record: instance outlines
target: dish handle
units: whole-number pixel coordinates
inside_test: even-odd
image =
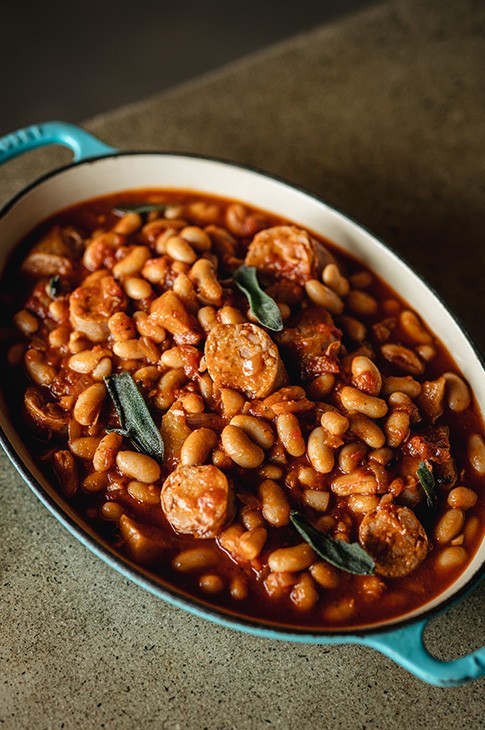
[[[422,620],[400,629],[370,636],[364,638],[362,643],[372,647],[384,654],[419,678],[433,685],[444,687],[456,686],[479,678],[485,674],[485,646],[467,655],[451,661],[442,661],[432,656],[425,646],[423,636],[428,620]]]
[[[93,136],[80,127],[73,124],[56,121],[51,121],[25,127],[0,138],[0,164],[36,148],[54,144],[66,146],[72,150],[75,163],[92,157],[103,156],[116,152],[117,150]]]

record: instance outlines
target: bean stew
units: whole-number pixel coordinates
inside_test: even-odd
[[[291,222],[231,200],[191,192],[146,189],[97,198],[65,210],[39,225],[20,245],[8,263],[2,286],[4,393],[12,419],[41,468],[68,502],[117,550],[161,581],[216,607],[273,624],[328,630],[371,625],[406,614],[440,594],[468,566],[482,539],[484,520],[485,443],[483,423],[471,392],[449,353],[416,313],[386,283],[332,243]]]

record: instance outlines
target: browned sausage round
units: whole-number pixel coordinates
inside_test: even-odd
[[[411,509],[388,504],[366,515],[361,523],[359,531],[359,540],[362,546],[371,556],[375,562],[377,572],[388,577],[400,577],[408,575],[416,569],[426,557],[428,546],[428,541],[425,530]]]
[[[234,497],[232,487],[223,472],[211,465],[202,466],[187,466],[179,467],[168,476],[163,485],[161,495],[161,505],[167,519],[173,528],[178,532],[201,538],[213,538],[219,533],[233,516],[234,508]]]
[[[256,325],[250,323],[215,325],[207,337],[205,348],[205,358],[209,375],[219,387],[231,388],[242,392],[251,398],[264,398],[287,382],[287,376],[276,345],[268,334]]]
[[[249,246],[245,261],[246,265],[255,267],[260,270],[271,273],[274,277],[288,279],[303,284],[310,279],[319,278],[324,267],[327,263],[334,262],[334,258],[324,246],[315,240],[305,231],[294,226],[277,226],[263,230],[256,234]]]
[[[74,290],[70,296],[69,307],[71,324],[74,329],[85,334],[92,342],[101,342],[109,337],[108,319],[111,315],[124,309],[126,305],[126,299],[122,289],[112,276],[105,276],[91,282],[89,286],[81,286]]]

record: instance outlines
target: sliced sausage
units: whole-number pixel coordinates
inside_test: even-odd
[[[387,504],[366,515],[362,521],[359,530],[359,540],[362,546],[375,561],[377,572],[388,577],[401,577],[410,574],[421,564],[427,555],[428,543],[426,532],[412,510],[406,507],[401,507],[391,504]]]
[[[63,238],[60,226],[54,226],[40,241],[37,245],[33,247],[22,264],[21,271],[29,276],[35,277],[39,277],[70,274],[73,268],[72,251],[65,242]]]
[[[303,285],[307,280],[320,277],[325,265],[335,261],[333,257],[328,250],[305,231],[294,226],[284,225],[265,229],[256,234],[249,246],[245,261],[246,265],[255,267],[259,270],[270,273],[276,278],[289,279]]]
[[[113,314],[126,308],[126,299],[122,289],[112,276],[104,276],[92,281],[89,286],[81,286],[74,290],[70,297],[69,307],[71,324],[74,329],[85,334],[92,342],[101,342],[109,337],[108,319]]]
[[[216,325],[210,332],[205,343],[205,358],[209,375],[219,387],[231,388],[242,392],[251,398],[265,397],[286,383],[287,377],[277,346],[268,334],[256,325],[249,323],[227,324]]]
[[[161,495],[161,505],[166,517],[173,529],[180,533],[189,534],[201,538],[213,538],[220,532],[232,517],[234,512],[234,497],[232,488],[226,476],[217,468],[211,465],[202,466],[187,466],[179,467],[168,476],[163,485]]]
[[[340,350],[342,333],[335,325],[330,314],[321,307],[309,307],[290,321],[282,332],[275,335],[282,348],[282,354],[289,367],[292,366],[303,380],[315,377],[326,372],[334,373],[339,371],[339,365],[338,354]]]

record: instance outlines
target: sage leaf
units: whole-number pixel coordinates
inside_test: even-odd
[[[283,328],[283,322],[280,311],[275,301],[268,295],[261,288],[257,278],[257,271],[255,267],[242,265],[233,273],[233,279],[236,285],[247,297],[252,312],[260,324],[273,331],[281,331]]]
[[[47,285],[47,290],[48,294],[52,299],[56,299],[60,295],[61,289],[61,280],[59,274],[50,278]]]
[[[160,431],[154,422],[149,410],[130,373],[126,372],[115,374],[105,379],[105,383],[109,394],[112,400],[120,422],[120,428],[109,429],[126,437],[133,443],[138,451],[163,461],[164,451],[164,445]]]
[[[162,212],[169,206],[162,204],[145,204],[141,205],[129,204],[124,204],[124,205],[115,207],[113,210],[114,213],[118,215],[123,215],[130,212],[138,213],[140,215],[144,215],[154,211],[158,212]]]
[[[428,507],[432,507],[436,499],[436,486],[432,468],[428,461],[421,461],[416,472],[423,490],[426,495],[426,499]]]
[[[346,572],[359,575],[372,575],[375,571],[375,563],[368,553],[357,543],[348,543],[334,539],[325,534],[320,532],[310,525],[302,514],[293,510],[290,514],[291,521],[299,533],[321,558],[338,568]]]

